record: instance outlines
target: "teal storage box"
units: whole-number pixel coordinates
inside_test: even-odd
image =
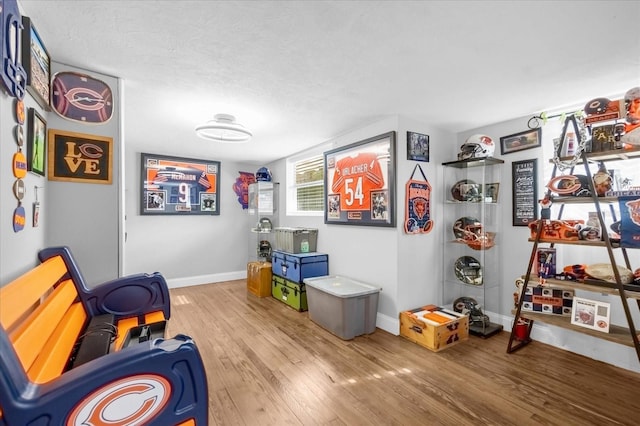
[[[295,254],[287,253],[275,250],[272,254],[272,273],[295,283],[302,283],[305,278],[315,277],[328,275],[328,255],[316,252]]]
[[[307,293],[306,294],[305,284],[295,283],[276,275],[272,275],[272,296],[284,303],[299,311],[300,312],[308,310]]]
[[[361,335],[374,333],[376,326],[377,309],[380,289],[370,285],[349,278],[338,276],[324,276],[322,277],[308,278],[304,280],[307,291],[309,319],[344,340],[349,340]]]

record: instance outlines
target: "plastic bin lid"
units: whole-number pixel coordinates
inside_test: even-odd
[[[306,278],[302,281],[311,287],[318,289],[338,297],[353,297],[375,293],[379,293],[380,289],[367,284],[362,283],[346,277],[338,276],[319,276],[321,277]]]

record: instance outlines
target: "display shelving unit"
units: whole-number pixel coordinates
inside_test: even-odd
[[[480,316],[470,313],[469,332],[480,337],[488,337],[502,330],[502,325],[491,322],[484,312],[488,311],[498,313],[500,309],[500,278],[498,273],[501,269],[500,240],[497,230],[501,226],[499,200],[499,184],[503,160],[490,157],[483,157],[447,162],[443,163],[444,169],[444,240],[445,244],[443,258],[443,302],[446,307],[456,310],[453,304],[463,298],[471,298],[483,312]],[[487,239],[492,241],[478,250],[461,241],[454,228],[463,223],[481,223],[482,229],[475,228],[468,230],[477,234],[471,238]]]
[[[536,286],[540,284],[538,277],[534,273],[535,256],[539,247],[551,247],[568,245],[592,247],[595,249],[606,250],[615,278],[612,282],[588,278],[577,281],[569,281],[546,277],[542,286],[553,289],[580,291],[612,295],[619,299],[625,315],[627,326],[610,325],[608,333],[598,331],[572,324],[570,317],[526,311],[522,310],[524,297],[520,296],[513,313],[515,316],[506,352],[511,353],[532,342],[530,335],[534,323],[538,321],[635,348],[636,353],[640,362],[640,347],[638,330],[634,323],[631,309],[634,304],[640,312],[640,285],[626,284],[622,281],[615,253],[619,251],[627,269],[632,270],[627,252],[617,239],[611,239],[605,223],[603,209],[608,207],[613,220],[616,221],[615,208],[618,202],[618,197],[597,196],[593,183],[591,167],[601,162],[640,159],[640,148],[621,149],[581,154],[581,161],[573,167],[569,173],[573,174],[574,168],[584,169],[590,188],[590,197],[566,196],[552,196],[551,191],[547,192],[554,206],[559,206],[559,211],[556,217],[561,220],[565,204],[577,204],[595,207],[601,232],[601,241],[580,241],[544,240],[542,230],[544,220],[538,220],[535,238],[528,238],[533,245],[528,267],[521,290],[521,296],[529,286]],[[554,166],[552,178],[556,176],[558,166]],[[525,332],[517,331],[518,326],[525,327]]]
[[[275,241],[275,229],[278,225],[278,201],[279,183],[258,181],[249,185],[248,192],[248,213],[254,220],[251,226],[249,234],[249,246],[248,261],[271,261],[270,253],[267,254],[265,250],[261,250],[261,243],[265,242],[269,242],[269,247],[273,248]],[[266,229],[260,226],[260,220],[264,218],[268,219],[271,223],[271,229]]]

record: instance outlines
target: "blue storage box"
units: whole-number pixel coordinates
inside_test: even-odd
[[[315,277],[328,275],[328,255],[315,252],[294,254],[277,251],[273,251],[272,256],[272,273],[293,282],[302,284],[305,278]]]

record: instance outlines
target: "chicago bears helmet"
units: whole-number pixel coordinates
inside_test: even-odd
[[[257,228],[258,231],[267,232],[272,230],[272,223],[270,219],[266,217],[264,217],[259,220]]]
[[[257,170],[256,175],[256,181],[272,182],[272,177],[271,173],[269,169],[265,167],[261,167]]]
[[[463,283],[474,285],[482,285],[482,268],[479,261],[475,258],[471,256],[460,256],[454,263],[455,276]]]
[[[458,154],[458,159],[461,160],[475,158],[493,157],[495,149],[495,145],[491,137],[481,134],[475,134],[466,139],[465,143],[461,146],[461,150]]]
[[[467,244],[471,248],[475,250],[480,250],[489,249],[495,245],[495,232],[485,232],[482,224],[478,219],[471,217],[460,217],[453,225],[453,232],[457,241]]]
[[[258,249],[258,257],[264,258],[268,261],[272,260],[271,259],[272,253],[272,248],[270,243],[266,240],[262,240],[259,242]]]
[[[476,202],[481,200],[481,194],[479,190],[479,185],[475,181],[468,179],[464,179],[455,183],[451,189],[452,196],[455,200],[462,201],[469,201]]]
[[[454,311],[465,315],[469,314],[469,319],[470,325],[474,324],[477,325],[482,324],[486,326],[490,325],[490,320],[488,316],[483,314],[482,310],[479,306],[476,300],[470,297],[463,296],[456,299],[453,303],[453,309]]]

